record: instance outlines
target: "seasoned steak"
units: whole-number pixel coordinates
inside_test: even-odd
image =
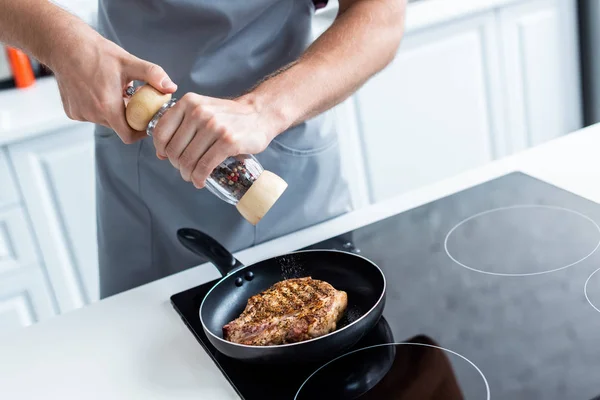
[[[224,338],[229,341],[240,344],[260,346],[281,344],[298,342],[322,336],[335,330],[337,325],[347,306],[347,292],[337,290],[327,282],[307,278],[290,279],[279,282],[263,292],[250,298],[242,314],[236,319],[230,322],[223,327]]]

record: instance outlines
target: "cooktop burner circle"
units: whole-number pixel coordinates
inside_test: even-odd
[[[481,400],[490,398],[489,384],[484,374],[471,360],[456,352],[437,345],[429,338],[421,335],[415,338],[415,342],[389,343],[371,346],[349,352],[325,364],[310,375],[299,388],[294,399],[301,400],[318,398],[353,399],[374,399],[381,400],[401,398],[414,399],[437,398],[441,392],[447,400],[470,398]]]
[[[587,288],[590,286],[590,282],[592,282],[592,286],[600,289],[600,278],[600,274],[596,275],[600,270],[600,268],[598,268],[588,277],[584,285],[584,293],[586,298],[588,302],[596,311],[600,312],[600,308],[593,303],[600,304],[600,290],[598,290],[598,294],[591,296]]]
[[[456,224],[447,234],[444,241],[444,248],[447,255],[454,263],[470,270],[486,274],[502,276],[527,276],[544,274],[566,269],[582,262],[592,255],[600,246],[600,226],[589,217],[577,211],[557,206],[541,205],[516,205],[492,209],[473,215]],[[575,230],[579,235],[572,235]]]

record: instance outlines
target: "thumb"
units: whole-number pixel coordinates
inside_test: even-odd
[[[163,93],[174,93],[177,89],[177,85],[173,83],[162,67],[153,63],[133,57],[126,66],[125,71],[127,75],[127,81],[135,80],[144,81]]]

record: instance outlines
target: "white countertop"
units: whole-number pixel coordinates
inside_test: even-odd
[[[236,394],[170,305],[169,297],[173,294],[218,277],[216,269],[210,265],[202,265],[105,300],[92,305],[0,338],[0,397],[8,399],[36,399],[41,398],[80,399],[236,399]],[[302,247],[434,200],[513,171],[519,170],[596,202],[600,201],[600,166],[597,155],[600,148],[600,124],[455,177],[347,215],[337,219],[241,252],[236,255],[242,262],[250,263]]]
[[[82,123],[68,118],[64,112],[57,84],[53,77],[44,77],[36,81],[35,85],[24,89],[12,89],[0,91],[0,146],[44,134],[49,134],[68,126]]]

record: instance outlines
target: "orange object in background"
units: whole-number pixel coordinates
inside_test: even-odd
[[[12,71],[15,84],[17,88],[24,88],[32,86],[35,82],[35,78],[32,66],[28,56],[25,53],[18,49],[6,46],[6,50],[9,64]]]

